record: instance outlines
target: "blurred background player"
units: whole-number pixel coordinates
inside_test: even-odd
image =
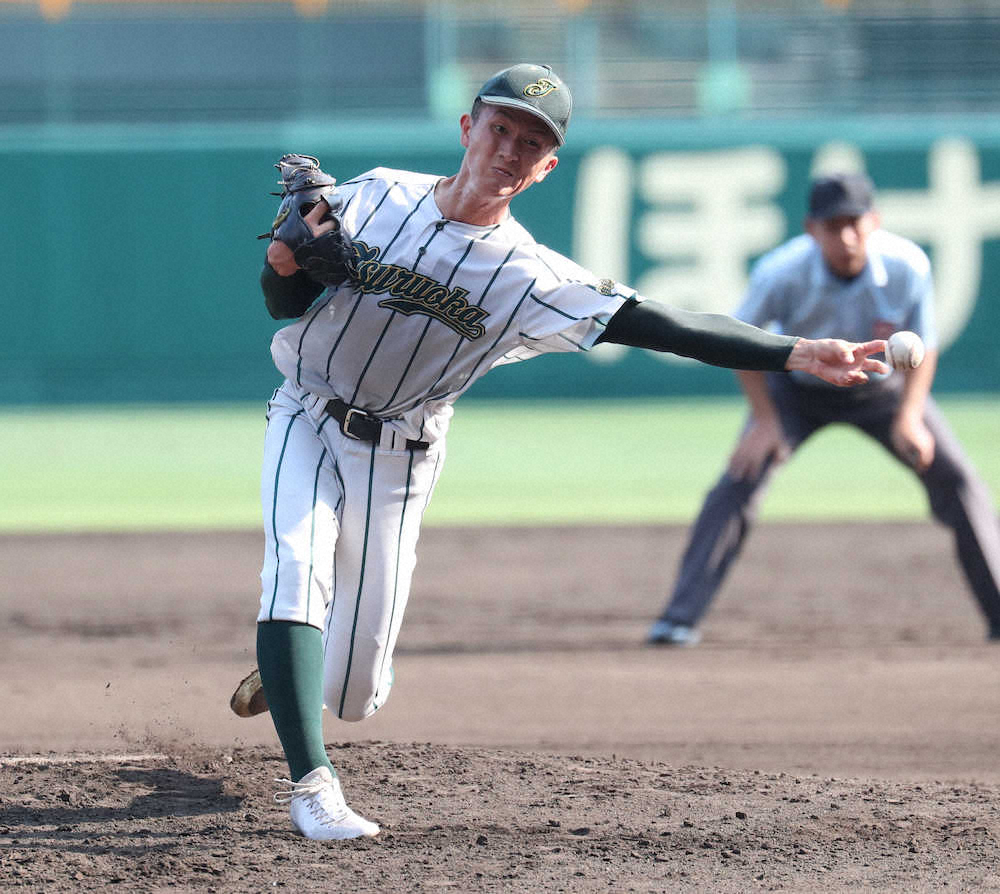
[[[700,641],[698,626],[743,545],[772,474],[809,436],[832,422],[856,426],[913,469],[927,493],[933,516],[953,530],[960,565],[987,623],[989,640],[1000,640],[1000,529],[992,498],[929,394],[937,362],[930,260],[915,243],[881,229],[870,180],[861,174],[840,174],[817,179],[811,186],[805,232],[766,254],[753,269],[746,295],[734,316],[758,326],[820,338],[832,334],[856,340],[888,337],[894,331],[913,330],[926,342],[927,356],[917,369],[873,379],[866,385],[846,391],[800,375],[744,371],[736,373],[749,405],[749,417],[722,477],[708,494],[691,531],[670,600],[647,636],[651,644],[690,646]]]

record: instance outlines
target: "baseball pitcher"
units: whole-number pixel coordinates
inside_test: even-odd
[[[585,351],[602,340],[666,351],[733,368],[804,371],[838,385],[856,385],[886,366],[870,356],[885,349],[884,341],[811,340],[771,334],[729,317],[679,311],[643,298],[624,284],[601,278],[535,241],[508,210],[512,199],[556,170],[573,107],[569,88],[548,66],[518,64],[491,77],[459,124],[464,155],[458,172],[450,177],[378,168],[338,185],[308,155],[282,158],[282,203],[272,229],[261,284],[272,316],[297,320],[274,335],[272,357],[284,380],[269,402],[261,494],[266,541],[256,643],[259,668],[233,695],[232,708],[245,716],[268,708],[291,772],[276,800],[289,805],[294,828],[310,839],[340,839],[377,834],[379,826],[350,810],[323,745],[323,705],[340,720],[361,721],[384,705],[393,684],[392,656],[407,602],[421,521],[442,470],[453,404],[476,380],[496,366],[555,352]]]

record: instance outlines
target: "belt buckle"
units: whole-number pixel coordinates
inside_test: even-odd
[[[343,434],[348,437],[355,440],[363,440],[363,438],[351,432],[349,428],[352,418],[355,414],[363,419],[369,418],[365,412],[355,407],[349,407],[340,426]]]

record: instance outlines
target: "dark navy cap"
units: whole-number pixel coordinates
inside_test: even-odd
[[[842,173],[825,176],[814,180],[810,191],[809,202],[809,217],[821,220],[837,217],[858,217],[873,209],[874,187],[872,181],[866,175],[857,173]]]
[[[476,97],[484,103],[523,109],[544,121],[552,131],[559,146],[563,145],[572,110],[572,98],[569,88],[548,66],[523,63],[515,65],[497,73],[484,84]]]

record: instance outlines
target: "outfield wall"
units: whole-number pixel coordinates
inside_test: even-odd
[[[276,206],[274,161],[286,150],[318,155],[326,169],[345,179],[378,164],[451,174],[461,159],[456,127],[383,125],[344,122],[271,126],[24,127],[0,129],[0,165],[8,173],[1,217],[4,349],[0,354],[0,403],[231,400],[263,398],[278,381],[267,351],[276,324],[266,315],[257,283],[264,245],[253,237],[268,228]],[[727,311],[738,301],[752,259],[801,229],[806,182],[812,170],[865,166],[878,185],[885,225],[924,244],[935,263],[938,320],[945,346],[937,386],[942,391],[1000,391],[1000,301],[1000,127],[978,121],[897,119],[876,124],[846,121],[762,123],[582,122],[574,127],[556,173],[515,202],[515,214],[538,238],[601,274],[626,280],[648,295],[695,309]],[[585,356],[542,359],[497,370],[473,388],[473,395],[486,396],[689,395],[733,392],[730,372],[607,345]]]

